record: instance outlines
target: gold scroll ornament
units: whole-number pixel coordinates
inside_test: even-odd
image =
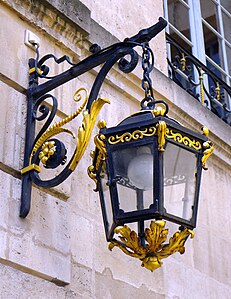
[[[126,142],[130,142],[131,140],[135,140],[142,139],[145,137],[149,137],[155,135],[156,131],[156,128],[154,127],[148,127],[150,128],[145,128],[141,130],[136,130],[130,133],[131,132],[126,132],[121,135],[111,136],[108,138],[108,142],[111,144],[117,144],[121,142],[123,143]]]
[[[184,136],[178,132],[174,132],[172,129],[166,128],[166,136],[168,139],[172,139],[176,142],[184,144],[186,146],[191,147],[197,150],[200,150],[202,147],[200,142],[194,139],[189,138],[188,136]]]
[[[126,225],[115,229],[115,233],[120,235],[119,237],[120,241],[113,239],[109,245],[109,250],[111,250],[115,247],[119,248],[126,254],[132,257],[140,259],[142,262],[141,266],[153,272],[155,270],[162,266],[162,259],[166,258],[175,253],[178,252],[182,255],[185,251],[185,242],[189,236],[194,237],[194,232],[186,228],[184,230],[176,232],[169,240],[169,243],[163,244],[166,241],[168,233],[168,229],[165,229],[166,222],[161,220],[156,221],[151,221],[150,228],[145,228],[145,233],[146,247],[142,246],[140,239],[135,231],[131,231],[131,229]]]

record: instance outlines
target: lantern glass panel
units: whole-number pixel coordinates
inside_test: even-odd
[[[196,184],[197,159],[196,155],[192,152],[168,142],[166,148],[164,156],[164,208],[166,209],[166,213],[182,218],[189,221],[191,220],[193,213],[194,200],[195,196]]]
[[[106,167],[106,163],[104,162],[101,169],[100,174],[100,178],[99,183],[100,181],[100,187],[101,191],[103,194],[103,198],[105,211],[106,221],[108,228],[109,231],[113,223],[113,214],[111,202],[109,186],[108,185],[108,176],[105,169]]]
[[[120,204],[120,208],[125,212],[147,209],[153,202],[153,155],[152,144],[142,146],[136,146],[115,150],[112,155],[113,156],[114,174],[114,180],[116,181],[118,196]]]

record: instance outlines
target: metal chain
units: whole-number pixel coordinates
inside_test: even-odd
[[[143,47],[142,60],[142,66],[143,72],[142,87],[145,92],[145,98],[141,101],[141,105],[142,109],[153,109],[155,105],[155,101],[153,93],[152,85],[152,81],[149,75],[153,69],[154,65],[154,55],[151,49],[150,48],[148,43],[144,43],[142,49]]]

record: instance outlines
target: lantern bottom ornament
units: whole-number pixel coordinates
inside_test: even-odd
[[[142,262],[141,266],[146,268],[152,272],[157,269],[163,264],[162,259],[166,258],[175,253],[178,252],[182,255],[185,251],[185,243],[189,236],[192,238],[194,237],[194,233],[192,230],[185,228],[181,231],[176,232],[169,240],[169,243],[163,243],[167,240],[168,231],[165,227],[166,222],[161,220],[151,221],[150,228],[145,228],[145,238],[146,242],[147,242],[145,246],[141,245],[141,241],[139,237],[136,232],[131,230],[127,225],[115,229],[115,233],[120,235],[120,241],[113,239],[108,246],[109,250],[111,250],[115,247],[119,247],[124,253],[132,257],[140,259]]]

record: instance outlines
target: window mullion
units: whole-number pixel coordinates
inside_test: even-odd
[[[222,13],[220,3],[220,1],[219,0],[218,11],[219,26],[221,37],[222,35],[221,44],[223,59],[224,69],[227,74],[229,74],[229,69],[227,59],[226,46],[224,38],[224,29],[223,24]],[[226,78],[226,83],[229,84],[229,80],[227,75]]]
[[[224,37],[224,30],[223,23],[222,12],[221,7],[220,0],[217,2],[219,3],[218,7],[219,25],[220,32],[222,36],[222,42],[221,40],[222,47],[223,61],[224,65],[224,69],[227,74],[230,75],[229,71],[228,60],[226,49],[226,45]],[[228,96],[227,98],[228,106],[231,107],[231,98]],[[226,82],[229,86],[230,85],[230,81],[229,76],[226,76]]]
[[[170,34],[169,25],[168,7],[168,3],[166,2],[169,0],[164,0],[164,16],[165,18],[168,22],[166,29],[166,31],[169,35]],[[167,52],[167,56],[171,62],[171,47],[169,43],[167,43],[166,48]]]
[[[192,50],[193,55],[197,57],[202,63],[206,65],[206,60],[205,51],[204,40],[202,22],[201,9],[200,4],[200,0],[190,0],[188,1],[190,8],[189,12],[190,12],[189,18],[190,17],[191,38],[193,45],[194,45]],[[207,79],[207,75],[204,79],[204,85],[207,90],[209,90],[208,77]],[[198,77],[198,73],[195,67],[194,66],[194,71],[195,77]],[[209,98],[207,108],[211,109],[211,106]],[[198,85],[197,89],[197,93],[200,93],[200,88]]]
[[[195,55],[202,63],[206,64],[205,53],[204,40],[203,33],[201,12],[200,5],[200,0],[188,0],[190,8],[189,12],[191,33],[191,39],[194,46],[193,49],[193,55]]]

